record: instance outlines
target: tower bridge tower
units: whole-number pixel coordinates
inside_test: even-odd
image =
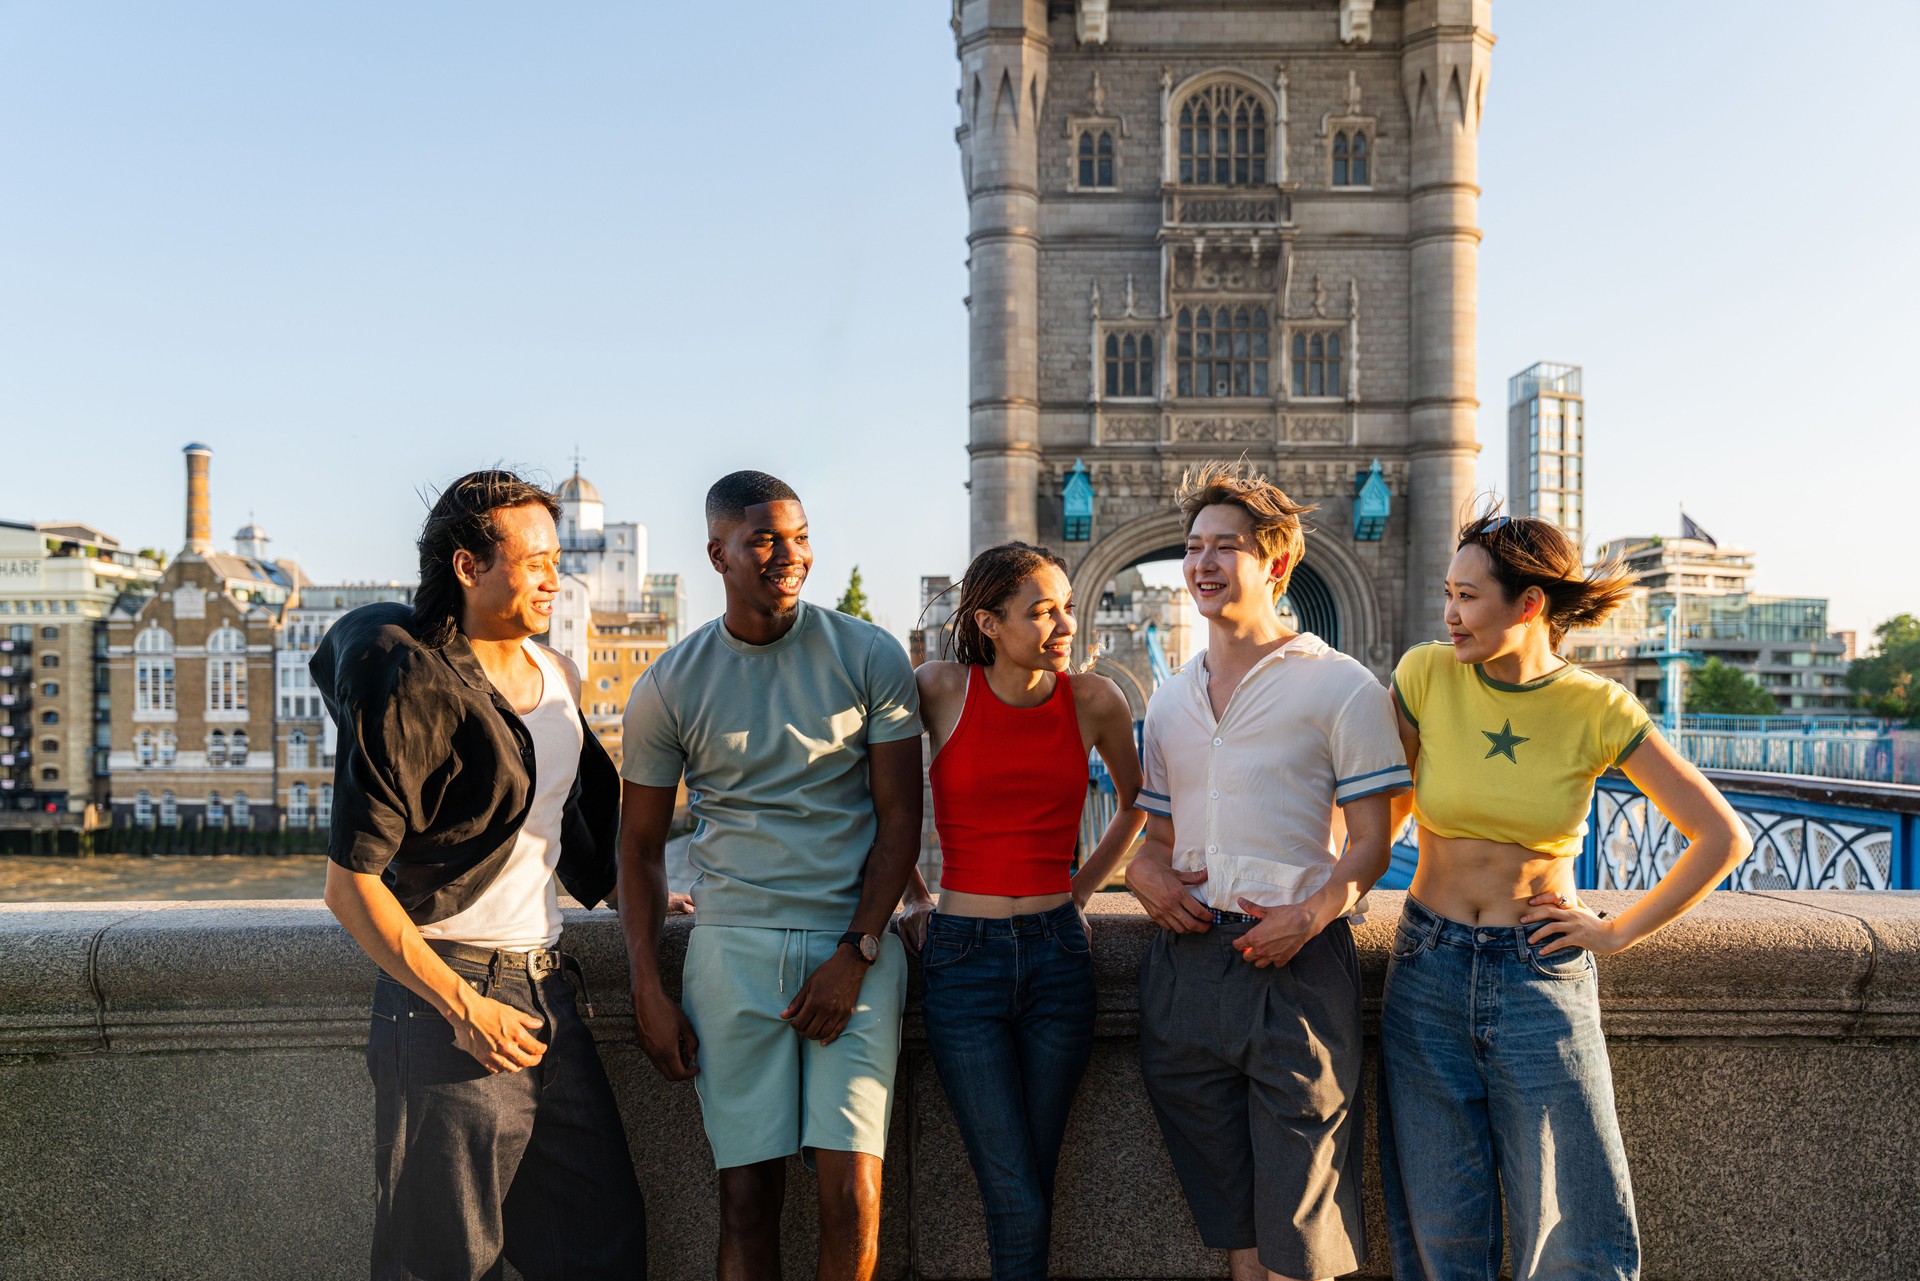
[[[1456,521],[1474,493],[1478,134],[1492,42],[1487,0],[1230,0],[1226,3],[955,0],[961,159],[970,212],[970,484],[972,550],[1013,538],[1045,542],[1068,558],[1079,599],[1093,602],[1125,568],[1177,553],[1183,539],[1173,498],[1183,471],[1210,459],[1238,460],[1319,507],[1289,602],[1300,623],[1383,674],[1406,645],[1435,634]]]

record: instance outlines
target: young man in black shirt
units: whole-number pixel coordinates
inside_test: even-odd
[[[310,665],[339,731],[326,903],[383,972],[376,984],[367,1059],[376,1090],[376,1203],[373,1278],[496,1278],[503,1256],[529,1280],[644,1277],[645,1217],[624,1130],[594,1043],[574,1006],[578,962],[556,950],[562,925],[555,880],[588,907],[610,896],[614,883],[619,779],[578,709],[580,675],[567,659],[530,639],[547,631],[559,580],[554,498],[506,471],[475,472],[446,487],[420,535],[421,584],[414,607],[374,605],[355,610],[329,630]]]

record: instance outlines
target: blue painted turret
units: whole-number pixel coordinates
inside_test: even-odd
[[[1090,541],[1094,504],[1094,491],[1083,460],[1077,459],[1067,480],[1063,495],[1064,541]]]
[[[1353,535],[1356,541],[1381,541],[1391,512],[1391,492],[1383,476],[1380,464],[1377,458],[1372,461],[1369,471],[1356,475],[1356,492],[1353,515]]]

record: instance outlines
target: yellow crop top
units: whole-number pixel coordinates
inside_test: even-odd
[[[1434,642],[1415,646],[1402,657],[1392,677],[1396,700],[1420,735],[1412,815],[1421,826],[1441,836],[1507,842],[1557,857],[1572,857],[1581,851],[1596,778],[1609,766],[1621,762],[1641,744],[1653,728],[1648,714],[1623,686],[1569,664],[1536,681],[1518,685],[1492,680],[1477,665],[1457,662],[1449,644]]]

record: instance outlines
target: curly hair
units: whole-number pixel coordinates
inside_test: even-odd
[[[975,612],[983,610],[998,616],[1023,583],[1049,565],[1067,573],[1067,562],[1047,548],[1016,541],[985,549],[973,559],[957,587],[958,597],[952,615],[941,630],[941,653],[961,663],[990,667],[997,655],[992,640],[980,629]]]

